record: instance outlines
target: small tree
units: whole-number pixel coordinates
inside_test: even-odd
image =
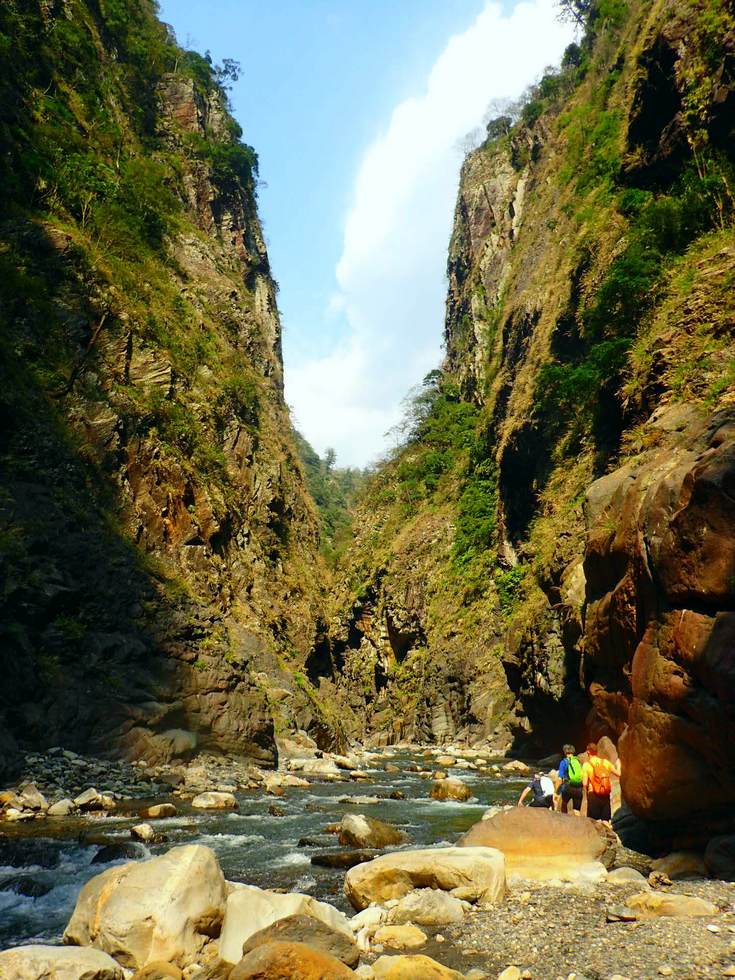
[[[559,5],[560,9],[559,16],[560,20],[577,24],[582,30],[586,30],[589,22],[594,0],[559,0]]]
[[[324,460],[324,464],[327,472],[331,472],[335,464],[336,460],[336,451],[332,447],[328,447],[325,451]]]

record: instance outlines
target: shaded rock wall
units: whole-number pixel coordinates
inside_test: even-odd
[[[276,295],[255,201],[255,154],[241,142],[213,67],[177,48],[146,2],[131,5],[121,26],[93,3],[7,5],[0,30],[19,30],[12,95],[21,114],[47,96],[35,128],[2,131],[4,151],[33,167],[77,152],[78,164],[51,190],[31,171],[27,186],[3,187],[13,214],[2,223],[4,279],[0,310],[4,352],[1,404],[2,662],[6,683],[2,708],[7,736],[29,745],[57,744],[164,759],[178,746],[247,753],[273,761],[275,726],[315,724],[314,708],[293,679],[316,638],[322,605],[317,517],[304,483],[282,390],[281,336]],[[94,64],[81,76],[73,66],[88,57]]]

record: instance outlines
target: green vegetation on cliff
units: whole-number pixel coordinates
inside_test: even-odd
[[[565,2],[562,10],[585,27],[582,37],[509,114],[490,122],[487,141],[465,160],[450,246],[445,364],[418,393],[403,443],[372,480],[359,506],[355,546],[343,561],[348,584],[341,598],[337,648],[347,664],[368,650],[387,675],[370,690],[366,718],[396,718],[404,688],[413,720],[400,723],[402,732],[439,736],[460,728],[490,734],[507,722],[518,736],[581,725],[588,710],[582,672],[585,532],[583,506],[589,485],[662,440],[654,422],[656,410],[679,399],[711,413],[732,403],[735,377],[732,288],[735,259],[735,16],[725,0]],[[416,707],[417,683],[429,708]]]
[[[157,16],[153,0],[9,0],[0,6],[0,334],[4,357],[0,363],[0,535],[3,541],[0,632],[8,665],[8,725],[31,739],[54,739],[59,731],[83,744],[92,732],[133,752],[148,749],[145,731],[188,726],[217,742],[268,752],[272,724],[258,675],[288,685],[276,662],[281,653],[302,663],[313,642],[320,611],[317,514],[306,490],[282,392],[281,336],[274,287],[256,208],[257,157],[228,111],[227,88],[239,66],[183,50]],[[150,718],[139,706],[141,700],[158,706]]]

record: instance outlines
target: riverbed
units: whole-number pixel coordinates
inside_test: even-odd
[[[325,833],[325,827],[349,812],[361,812],[389,822],[406,831],[410,838],[409,847],[453,844],[493,804],[515,802],[527,778],[461,769],[447,770],[467,783],[474,797],[465,803],[430,800],[431,781],[408,769],[412,765],[435,767],[422,753],[391,753],[384,758],[400,771],[387,773],[380,758],[373,760],[369,780],[332,782],[309,776],[309,788],[289,788],[277,799],[261,790],[236,793],[239,810],[230,812],[194,810],[188,802],[171,796],[123,801],[112,815],[38,819],[29,824],[4,825],[0,831],[0,949],[27,943],[59,943],[83,883],[109,866],[126,860],[94,862],[104,845],[130,841],[130,828],[140,821],[139,810],[153,803],[172,800],[177,808],[177,816],[150,822],[167,840],[149,846],[135,845],[140,858],[161,853],[177,845],[195,843],[213,848],[228,879],[269,888],[306,892],[351,913],[341,889],[345,872],[311,864],[311,856],[319,851],[342,850],[334,834]],[[355,797],[380,797],[377,803],[356,803]],[[390,799],[391,793],[404,795],[402,799]]]

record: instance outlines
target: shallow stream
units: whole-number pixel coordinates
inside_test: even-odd
[[[325,825],[340,820],[345,813],[355,812],[385,820],[407,831],[413,847],[452,843],[478,819],[489,804],[515,801],[526,780],[459,769],[448,770],[469,784],[475,797],[466,803],[432,801],[428,797],[432,782],[405,768],[415,762],[431,766],[434,760],[403,754],[385,759],[401,769],[396,773],[373,768],[370,781],[328,782],[312,777],[310,787],[286,789],[285,796],[276,798],[259,791],[237,793],[238,812],[202,811],[176,799],[177,817],[151,821],[157,833],[166,834],[167,842],[139,848],[141,857],[161,853],[180,844],[201,843],[215,850],[226,878],[263,887],[306,892],[351,912],[342,892],[345,871],[311,865],[310,856],[319,851],[342,850],[335,834],[324,834]],[[0,949],[32,942],[57,943],[72,912],[82,884],[116,862],[92,863],[104,843],[130,841],[130,828],[141,821],[137,811],[158,800],[129,801],[127,811],[103,818],[77,817],[38,820],[29,825],[6,825],[0,833]],[[376,804],[353,804],[339,799],[369,796],[385,796],[398,789],[406,798],[398,800],[381,798]],[[270,816],[268,808],[274,805],[286,812],[284,816]],[[314,846],[298,846],[302,837],[316,838]]]

